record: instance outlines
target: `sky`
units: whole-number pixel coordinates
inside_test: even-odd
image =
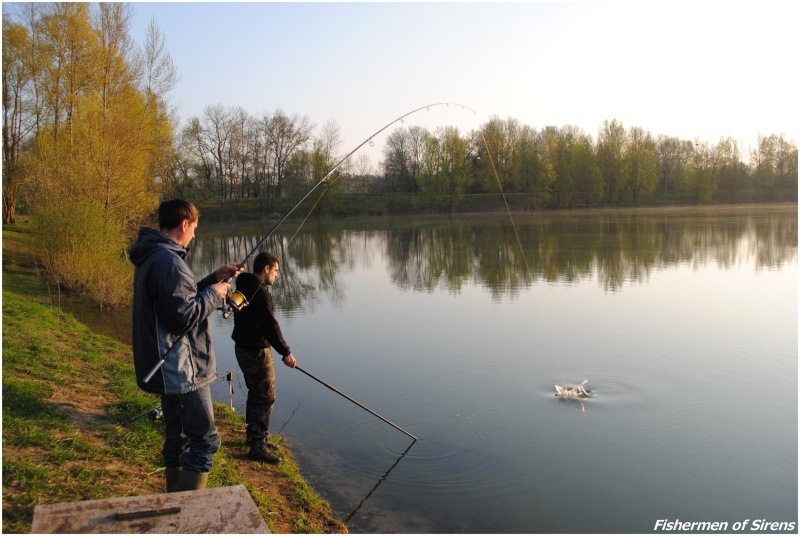
[[[457,126],[464,135],[494,117],[514,119],[533,128],[575,125],[595,139],[604,121],[616,119],[627,128],[635,126],[660,134],[715,143],[727,135],[751,147],[761,135],[778,134],[796,142],[800,139],[797,72],[799,2],[714,2],[673,0],[628,2],[425,3],[421,2],[383,3],[160,2],[134,3],[132,38],[143,44],[148,24],[154,20],[166,38],[167,46],[181,77],[171,97],[183,122],[202,113],[207,105],[239,106],[257,117],[280,110],[290,116],[305,115],[319,127],[333,120],[342,134],[341,154],[348,153],[392,121],[428,104],[447,103],[411,114],[373,139],[372,158],[396,126]]]

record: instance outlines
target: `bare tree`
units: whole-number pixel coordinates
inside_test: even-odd
[[[334,160],[338,160],[338,153],[342,144],[341,129],[339,125],[333,120],[328,120],[323,126],[319,138],[322,142],[326,155],[332,167]]]
[[[143,75],[142,80],[142,90],[147,97],[148,106],[152,106],[153,100],[156,96],[161,98],[174,89],[180,79],[177,68],[166,47],[166,39],[153,18],[147,28],[142,60]]]
[[[384,175],[388,190],[392,192],[403,192],[412,191],[409,189],[410,175],[410,142],[408,129],[400,127],[387,136],[387,140],[383,150],[384,159],[383,164]]]
[[[353,165],[352,183],[348,189],[348,191],[360,191],[360,193],[367,193],[373,173],[373,168],[371,160],[369,156],[362,153],[357,156]]]
[[[222,203],[228,195],[226,173],[228,166],[229,147],[235,126],[231,111],[220,104],[206,106],[203,111],[203,117],[198,134],[198,144],[203,153],[210,155],[210,159],[203,159],[213,165],[212,172],[210,176],[215,191],[215,195]]]
[[[265,149],[259,162],[257,176],[261,182],[259,189],[262,210],[270,210],[274,208],[277,199],[281,197],[287,167],[293,153],[309,141],[314,126],[307,116],[297,116],[290,117],[278,110],[272,116],[264,115],[259,124],[259,136],[262,136]]]

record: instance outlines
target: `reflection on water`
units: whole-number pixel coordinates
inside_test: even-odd
[[[580,211],[515,215],[514,220],[524,252],[520,251],[509,217],[502,215],[482,215],[435,218],[400,218],[384,220],[382,228],[375,229],[375,219],[319,222],[306,225],[289,245],[287,236],[294,232],[289,225],[268,239],[262,249],[284,253],[280,288],[276,287],[284,311],[311,310],[322,296],[334,304],[346,298],[336,275],[352,270],[354,266],[370,267],[377,245],[390,262],[392,282],[401,289],[428,292],[442,289],[457,295],[464,285],[477,284],[491,291],[495,299],[511,298],[537,281],[572,283],[595,278],[605,291],[620,291],[625,284],[645,281],[653,271],[683,264],[696,268],[713,262],[724,269],[752,260],[757,270],[773,270],[796,260],[798,242],[796,205],[761,208],[748,207],[660,209],[619,211]],[[227,260],[241,260],[261,239],[265,229],[218,228],[206,223],[192,247],[192,262],[207,271]]]
[[[490,290],[496,300],[511,298],[537,280],[565,283],[595,278],[606,291],[620,291],[626,283],[643,281],[653,271],[684,263],[695,268],[712,262],[725,269],[753,259],[756,270],[774,270],[796,260],[798,237],[795,205],[757,209],[753,207],[657,209],[634,211],[577,211],[513,216],[525,251],[521,253],[508,216],[499,215],[456,216],[449,218],[412,218],[348,220],[349,225],[338,221],[308,223],[287,248],[288,237],[294,232],[292,221],[267,240],[261,249],[284,253],[280,284],[274,289],[285,314],[313,310],[322,298],[336,304],[347,297],[336,274],[372,264],[376,246],[386,253],[392,267],[391,281],[403,290],[430,292],[441,289],[458,295],[464,285],[477,284]],[[191,246],[189,260],[195,267],[198,278],[226,261],[240,261],[253,249],[271,226],[227,227],[205,221]],[[85,302],[64,296],[61,305],[96,330],[129,344],[131,340],[130,311],[87,308]]]

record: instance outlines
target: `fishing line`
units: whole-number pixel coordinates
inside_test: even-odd
[[[286,213],[274,225],[270,230],[253,248],[239,264],[239,268],[243,267],[247,260],[304,201],[321,185],[325,185],[325,188],[290,239],[286,246],[292,241],[330,187],[342,174],[335,176],[332,180],[328,180],[340,166],[365,145],[373,146],[373,138],[398,122],[403,124],[406,118],[422,110],[430,111],[432,107],[443,106],[448,107],[452,104],[464,110],[468,110],[476,114],[474,110],[462,104],[445,102],[440,102],[426,105],[406,113],[390,122],[375,132],[344,156]],[[227,319],[234,310],[240,310],[246,306],[248,302],[243,294],[234,291],[229,298],[223,317]]]
[[[283,249],[282,257],[285,256],[286,251],[291,243],[297,235],[302,227],[311,215],[319,203],[325,195],[330,188],[325,188],[320,194],[315,202],[293,234],[287,242],[285,247]]]
[[[506,207],[508,215],[512,225],[512,228],[515,234],[526,269],[526,273],[531,276],[533,275],[530,271],[522,244],[507,200],[504,192],[500,178],[495,166],[491,152],[483,131],[480,132],[487,151],[493,171]]]
[[[515,223],[505,194],[487,141],[482,130],[481,135],[495,176],[498,184],[499,189],[502,195],[513,230],[516,237],[528,276],[533,278],[534,274],[530,270],[522,243]],[[558,358],[558,353],[549,324],[545,315],[541,301],[537,296],[537,303],[541,317],[543,321],[553,353]],[[556,359],[556,365],[559,369],[559,373],[563,376],[563,372],[560,366],[560,360]]]
[[[337,169],[356,152],[366,144],[373,146],[373,138],[398,122],[404,124],[406,118],[422,110],[430,111],[432,107],[443,106],[449,107],[451,103],[447,102],[440,102],[420,107],[398,117],[378,130],[358,145],[334,165],[270,230],[251,250],[239,266],[241,268],[247,260],[286,219],[321,185],[325,184],[325,188],[321,193],[286,244],[286,246],[282,246],[282,257],[285,256],[288,245],[292,242],[324,196],[332,185],[342,174],[335,176],[332,180],[328,180]],[[296,368],[310,377],[353,402],[410,437],[416,442],[417,438],[383,417],[297,366]],[[249,303],[245,295],[237,290],[231,296],[229,307],[222,316],[226,318],[235,310],[240,310]],[[459,103],[452,103],[453,105],[476,114],[475,110]],[[254,297],[255,293],[250,298]]]
[[[404,123],[406,117],[408,117],[422,110],[430,111],[430,107],[445,106],[449,107],[451,103],[445,102],[440,102],[423,106],[406,113],[390,122],[375,132],[357,146],[343,157],[301,198],[299,202],[290,209],[255,246],[240,264],[240,268],[246,261],[261,245],[295,210],[304,201],[320,186],[324,184],[328,187],[336,181],[339,176],[334,177],[332,181],[327,181],[337,169],[355,153],[365,145],[369,144],[373,145],[373,138],[378,135],[391,126],[398,122]],[[452,104],[475,113],[475,111],[461,104],[453,103]]]
[[[407,113],[392,121],[375,132],[347,154],[337,163],[288,211],[278,220],[264,237],[255,245],[238,266],[240,270],[252,255],[299,206],[320,186],[327,183],[330,176],[357,151],[366,144],[372,144],[373,138],[397,122],[404,122],[405,118],[420,111],[443,105],[449,107],[451,103],[445,102],[439,102],[420,107]],[[186,326],[160,360],[144,378],[142,383],[148,383],[156,373],[163,365],[167,358],[183,339],[194,325],[190,324]],[[234,291],[227,297],[222,317],[227,319],[233,312],[247,306],[246,298],[242,293]],[[475,113],[475,111],[461,104],[453,103],[454,105]],[[226,282],[230,283],[233,277],[229,277]]]
[[[300,403],[299,402],[297,406],[295,409],[284,423],[282,427],[280,428],[276,434],[276,435],[280,435],[282,431],[289,422],[294,416],[296,412],[299,408],[300,407]]]
[[[451,103],[441,102],[424,106],[410,112],[396,119],[373,134],[352,151],[343,159],[338,163],[334,167],[326,176],[327,177],[348,158],[359,149],[368,143],[370,147],[374,147],[373,138],[389,127],[398,122],[405,124],[405,118],[423,109],[427,111],[432,107],[444,105],[449,107]],[[286,247],[291,243],[317,206],[333,184],[342,175],[338,175],[326,184],[326,188],[322,191],[313,205],[288,241]],[[455,106],[459,107],[464,110],[468,110],[476,114],[475,110],[461,104],[456,103],[452,103]]]
[[[393,469],[398,465],[414,444],[413,441],[402,453],[398,459],[394,463],[384,474],[367,494],[358,504],[354,510],[344,519],[344,524],[348,523],[353,516],[358,512],[366,501],[370,498],[380,485],[381,483],[385,481]]]

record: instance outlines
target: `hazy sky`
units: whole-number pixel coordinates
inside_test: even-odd
[[[797,142],[800,138],[797,73],[799,42],[796,25],[800,2],[726,2],[442,3],[134,3],[133,37],[142,44],[147,26],[153,17],[167,39],[167,46],[182,77],[172,96],[182,119],[201,115],[205,105],[240,106],[255,116],[280,110],[290,115],[306,115],[319,126],[332,119],[341,127],[344,155],[390,121],[425,104],[444,102],[463,104],[476,112],[441,106],[409,116],[404,125],[419,124],[428,128],[455,124],[465,134],[493,117],[513,118],[532,127],[576,125],[595,138],[604,120],[618,119],[627,128],[638,125],[654,133],[715,142],[727,135],[751,145],[760,134],[782,134]]]

